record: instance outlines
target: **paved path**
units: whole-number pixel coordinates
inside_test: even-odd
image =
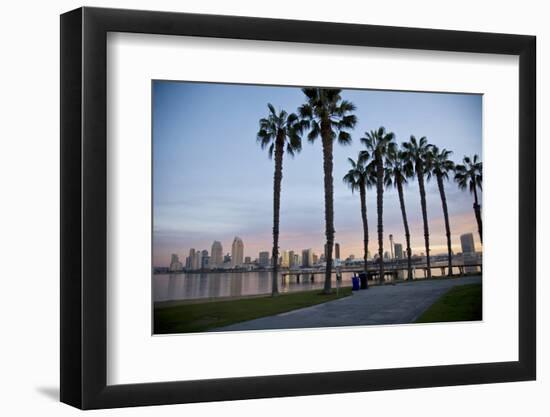
[[[475,283],[481,283],[481,276],[402,283],[395,285],[372,286],[367,290],[355,291],[352,296],[301,309],[218,328],[212,331],[229,331],[325,327],[363,325],[400,324],[413,322],[444,293],[454,286]]]

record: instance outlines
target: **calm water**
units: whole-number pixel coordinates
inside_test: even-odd
[[[251,272],[211,273],[195,273],[159,274],[153,275],[153,296],[156,301],[226,297],[233,297],[271,293],[271,285],[272,273],[268,271],[253,271]],[[288,277],[283,281],[279,273],[279,292],[285,292],[302,291],[323,288],[324,275],[320,274],[315,275],[313,283],[310,278],[310,274],[302,274],[298,284],[295,276]],[[352,273],[343,273],[341,286],[351,286]],[[333,276],[333,286],[336,286],[335,276]]]
[[[154,301],[193,299],[225,297],[235,297],[252,295],[269,294],[271,290],[271,281],[272,273],[268,271],[254,271],[250,272],[212,273],[194,273],[160,274],[153,275],[153,293]],[[298,283],[295,276],[286,277],[283,282],[280,273],[278,279],[280,292],[290,292],[310,290],[323,288],[324,274],[316,274],[312,282],[310,273],[303,273]],[[351,286],[352,272],[343,272],[341,286]],[[423,272],[417,270],[414,278],[423,278]],[[433,276],[439,275],[440,271],[434,268],[432,272]],[[333,274],[333,288],[336,288],[335,274]]]

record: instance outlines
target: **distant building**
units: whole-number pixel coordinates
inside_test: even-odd
[[[269,261],[270,256],[268,251],[261,251],[263,252],[259,252],[258,263],[260,266],[264,267],[268,267],[270,262]]]
[[[231,253],[232,265],[234,267],[239,267],[243,265],[244,257],[244,245],[242,240],[240,237],[236,236],[232,244],[232,255]]]
[[[186,268],[189,269],[197,269],[195,264],[196,260],[196,252],[194,248],[191,248],[189,251],[189,255],[186,260]]]
[[[477,263],[477,257],[475,251],[475,246],[472,232],[460,236],[461,245],[462,249],[463,257],[463,265],[473,265]],[[472,266],[465,268],[465,272],[477,272],[477,267]]]
[[[384,260],[388,260],[390,259],[390,255],[388,251],[385,251],[384,254]]]
[[[307,248],[309,249],[304,249],[302,252],[302,267],[312,267],[313,265],[313,252],[311,248]]]
[[[193,265],[193,269],[200,269],[202,265],[202,255],[201,251],[196,251],[195,254]]]
[[[302,263],[302,259],[300,255],[296,253],[294,255],[294,266],[297,267],[301,265]]]
[[[463,254],[468,253],[475,253],[475,247],[474,243],[473,234],[472,233],[468,233],[460,236],[461,245]]]
[[[201,251],[201,269],[209,269],[210,267],[210,257],[208,252],[206,249]]]
[[[281,267],[286,268],[290,267],[290,261],[289,252],[284,250],[282,254]]]
[[[318,262],[318,258],[317,254],[313,253],[312,256],[312,265],[316,265]]]
[[[250,256],[246,256],[244,260],[245,265],[246,264],[250,264],[251,262],[251,258]]]
[[[334,258],[336,259],[340,259],[340,245],[339,243],[335,243],[335,251]]]
[[[214,241],[211,248],[210,265],[212,268],[221,267],[223,264],[223,248],[221,242],[217,241]]]
[[[296,266],[295,258],[295,254],[294,251],[290,251],[288,252],[289,262],[289,267],[291,268],[295,266]]]
[[[179,260],[179,258],[177,254],[172,254],[171,257],[171,261],[169,269],[172,272],[177,272],[182,270],[183,269],[183,265],[182,264]]]
[[[398,243],[396,243],[394,244],[395,258],[398,259],[402,259],[404,258],[403,253],[403,248],[402,244]]]
[[[223,263],[223,264],[225,267],[229,267],[231,264],[231,256],[228,252],[225,256],[224,254]]]

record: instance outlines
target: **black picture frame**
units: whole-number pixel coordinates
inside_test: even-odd
[[[337,393],[534,380],[536,376],[536,59],[536,38],[532,36],[302,21],[97,8],[84,7],[61,15],[61,348],[61,401],[81,409],[89,409]],[[519,294],[519,361],[506,362],[282,375],[119,385],[107,386],[107,308],[106,262],[107,226],[107,180],[106,41],[108,32],[121,32],[362,46],[517,55],[519,59]]]

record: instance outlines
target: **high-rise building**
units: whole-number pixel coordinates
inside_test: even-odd
[[[306,249],[302,250],[302,267],[309,267],[313,266],[313,252],[311,248]]]
[[[281,267],[286,268],[287,268],[290,266],[290,262],[289,253],[288,251],[284,251],[283,250],[282,255]]]
[[[289,262],[289,267],[291,268],[295,266],[296,266],[295,259],[295,255],[294,251],[290,251],[288,252]]]
[[[169,269],[172,272],[177,272],[182,270],[183,269],[183,265],[182,264],[179,260],[179,258],[177,254],[172,254],[171,257],[171,261]]]
[[[313,253],[312,254],[312,265],[316,265],[318,262],[318,258],[317,254]]]
[[[194,264],[195,260],[196,252],[194,248],[191,248],[189,251],[189,256],[187,257],[186,264],[186,268],[191,269],[196,269]]]
[[[209,269],[210,267],[209,262],[210,264],[210,257],[208,252],[206,249],[201,251],[201,261],[200,268],[203,269]]]
[[[390,259],[390,255],[388,251],[385,251],[384,254],[384,260],[388,260]]]
[[[261,251],[263,252],[259,252],[258,264],[263,267],[268,267],[269,265],[269,252],[267,251]]]
[[[299,267],[302,263],[302,260],[300,254],[295,253],[294,256],[294,265],[295,267]]]
[[[468,233],[460,236],[461,245],[463,254],[470,253],[475,253],[475,247],[474,243],[473,234],[472,233]]]
[[[402,244],[398,243],[396,243],[394,244],[395,258],[398,259],[403,259],[403,248]]]
[[[214,241],[211,248],[211,252],[210,265],[212,268],[221,267],[223,264],[223,248],[221,242],[217,241]]]
[[[461,244],[463,255],[463,265],[473,265],[477,263],[477,257],[475,253],[475,246],[472,232],[460,236]],[[465,272],[476,272],[478,267],[473,266],[468,266],[465,268]]]
[[[200,269],[202,264],[202,255],[201,251],[197,250],[195,253],[193,264],[193,269]]]
[[[246,264],[250,264],[251,262],[251,258],[250,256],[246,256],[244,260],[245,265]]]
[[[232,254],[231,252],[232,266],[235,267],[239,267],[243,265],[244,257],[244,245],[242,240],[240,237],[236,236],[232,244]]]
[[[340,245],[339,243],[335,243],[335,251],[334,258],[336,259],[340,259]]]

